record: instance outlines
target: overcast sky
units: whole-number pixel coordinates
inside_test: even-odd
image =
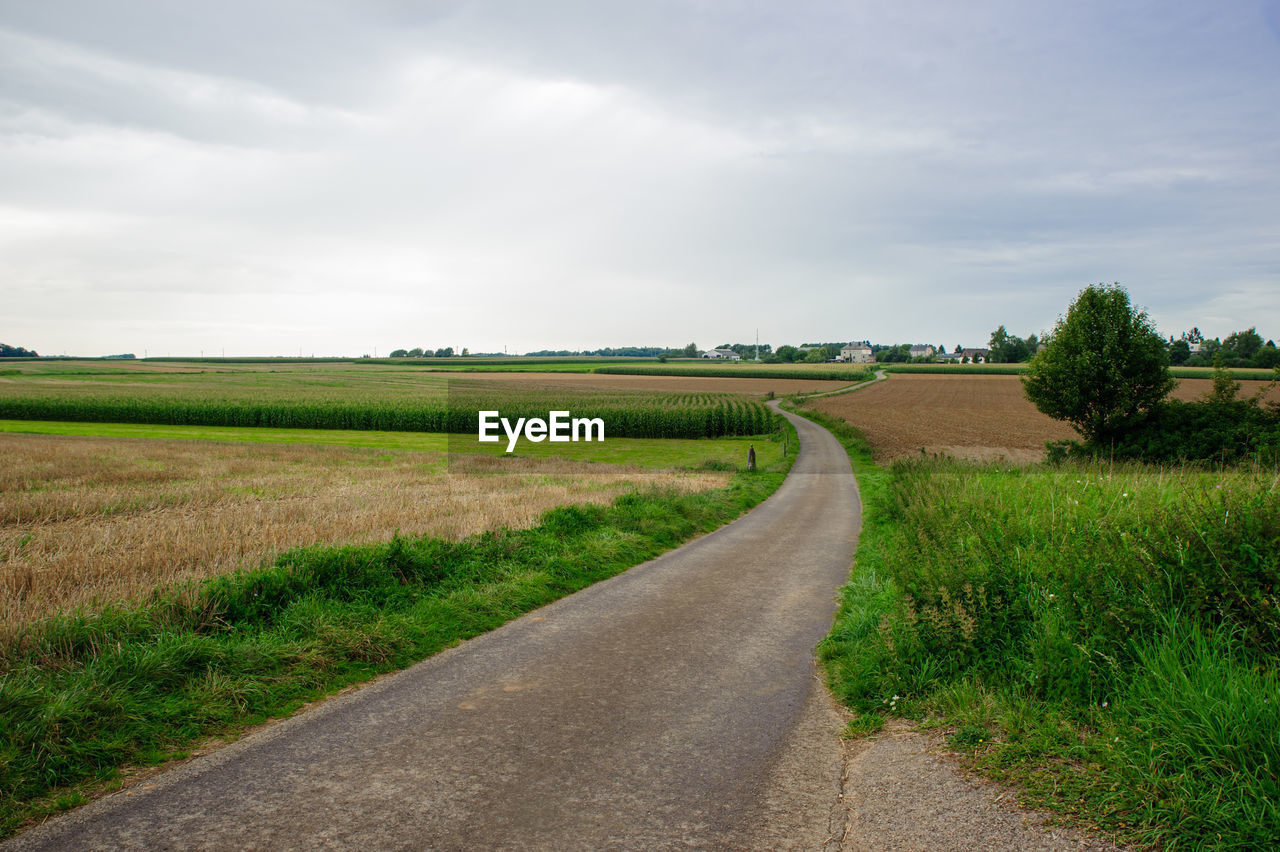
[[[50,354],[363,354],[416,346],[495,351],[751,341],[778,343],[859,339],[980,346],[999,323],[1021,335],[1049,328],[1083,286],[1119,280],[1168,335],[1196,325],[1211,337],[1256,325],[1264,337],[1280,337],[1280,0],[1200,0],[721,2],[715,0],[430,2],[0,0],[0,341]]]

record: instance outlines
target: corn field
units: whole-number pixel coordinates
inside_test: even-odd
[[[547,419],[551,410],[568,410],[574,418],[602,418],[607,437],[691,438],[762,434],[773,431],[775,416],[763,403],[726,394],[572,394],[550,395],[514,392],[506,393],[451,395],[446,398],[393,401],[333,402],[112,397],[46,397],[42,398],[0,397],[0,419],[282,428],[477,433],[479,410],[495,410],[513,422],[519,417]]]

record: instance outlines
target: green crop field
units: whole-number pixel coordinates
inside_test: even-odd
[[[463,447],[448,434],[412,432],[164,425],[50,421],[0,420],[0,433],[171,440],[197,440],[252,443],[328,445],[417,452],[459,452]],[[607,438],[603,441],[566,443],[531,442],[521,438],[514,456],[518,458],[560,458],[571,461],[633,466],[657,469],[682,468],[704,468],[730,470],[745,467],[749,446],[754,446],[760,467],[772,465],[781,458],[782,445],[772,440],[756,440],[749,436],[695,439]],[[507,457],[505,440],[492,444],[466,443],[465,452]]]
[[[209,426],[475,433],[478,410],[500,410],[505,417],[546,416],[549,410],[570,410],[575,417],[603,418],[611,437],[690,438],[762,434],[775,430],[775,417],[762,402],[731,393],[658,392],[604,387],[547,387],[521,377],[508,382],[479,381],[420,370],[360,369],[345,365],[307,364],[279,370],[247,369],[190,370],[171,367],[164,370],[68,362],[32,363],[0,381],[0,418]]]

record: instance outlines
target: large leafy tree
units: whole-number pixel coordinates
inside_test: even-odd
[[[1122,434],[1137,416],[1164,399],[1175,384],[1168,368],[1169,360],[1166,345],[1146,313],[1132,307],[1127,291],[1118,284],[1086,287],[1056,325],[1046,348],[1033,357],[1023,380],[1026,395],[1042,413],[1069,422],[1088,442],[1103,443]]]
[[[1252,327],[1247,330],[1234,332],[1222,341],[1222,350],[1232,354],[1242,361],[1251,361],[1263,346],[1263,340],[1257,332],[1256,327]]]

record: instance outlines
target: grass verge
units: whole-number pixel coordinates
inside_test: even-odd
[[[945,728],[970,765],[989,776],[1019,785],[1026,803],[1047,808],[1131,843],[1172,848],[1275,848],[1280,845],[1280,617],[1280,482],[1273,471],[1222,472],[1088,465],[1025,469],[928,460],[875,469],[854,436],[846,440],[863,490],[864,530],[833,630],[820,649],[834,693],[858,714],[850,733],[875,731],[886,716],[900,715]]]
[[[0,652],[0,836],[11,834],[25,822],[86,801],[87,794],[118,781],[122,766],[154,764],[183,754],[197,739],[287,714],[309,700],[416,661],[592,583],[618,573],[738,517],[778,488],[793,457],[787,456],[768,470],[738,474],[725,489],[688,495],[656,491],[625,494],[609,506],[562,507],[548,512],[534,529],[489,533],[456,543],[427,538],[404,538],[369,546],[302,548],[282,554],[271,566],[159,592],[143,605],[59,616],[34,624]]]

